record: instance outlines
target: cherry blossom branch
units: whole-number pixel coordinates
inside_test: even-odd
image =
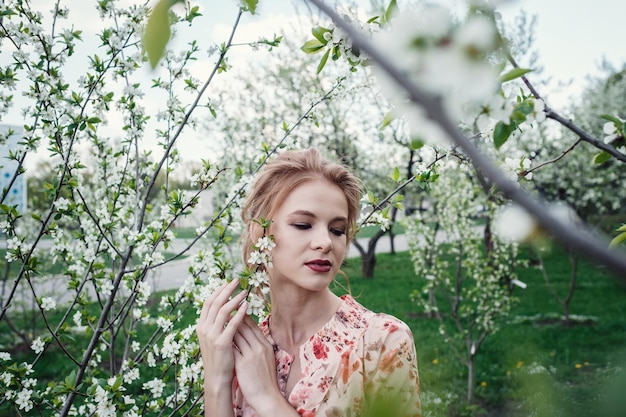
[[[321,0],[309,0],[325,14],[352,39],[354,45],[369,56],[386,74],[405,90],[413,104],[421,106],[429,118],[440,126],[454,144],[458,146],[469,156],[473,165],[487,176],[502,193],[521,206],[529,213],[551,234],[568,246],[596,261],[607,266],[617,276],[626,282],[626,254],[617,250],[611,251],[607,250],[608,242],[601,241],[597,236],[582,231],[565,223],[547,210],[545,201],[536,200],[518,186],[516,182],[510,180],[476,147],[459,131],[457,126],[452,121],[443,107],[440,99],[426,93],[395,65],[386,58],[359,30],[342,18]],[[572,127],[574,123],[569,123],[567,127]],[[590,138],[585,134],[583,139]],[[555,117],[551,111],[551,116]]]
[[[547,118],[553,119],[577,135],[580,139],[609,154],[619,161],[626,163],[626,155],[615,148],[594,137],[572,122],[573,121],[562,116],[546,104],[544,111]],[[544,100],[525,75],[521,77],[524,83],[536,99]],[[511,54],[507,50],[506,54],[509,61],[514,68],[519,68],[519,66]]]

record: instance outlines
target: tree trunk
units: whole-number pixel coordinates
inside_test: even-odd
[[[475,375],[475,356],[471,354],[469,356],[469,360],[467,364],[468,369],[467,392],[467,400],[469,404],[472,404],[474,400]]]
[[[395,247],[395,235],[393,231],[393,225],[395,224],[398,210],[396,207],[392,207],[391,212],[391,220],[390,224],[391,224],[390,228],[388,232],[389,233],[390,245],[390,253],[394,255],[396,254]]]
[[[362,259],[362,273],[366,279],[372,279],[374,275],[374,271],[376,262],[376,258],[375,253],[369,251]]]
[[[361,266],[363,275],[365,279],[372,279],[374,275],[374,270],[376,262],[376,255],[375,251],[378,240],[387,232],[380,230],[368,241],[367,248],[367,252],[363,247],[358,241],[357,239],[354,239],[352,243],[358,250],[361,258]]]

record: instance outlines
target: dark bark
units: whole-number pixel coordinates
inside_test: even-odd
[[[380,230],[367,242],[367,251],[355,238],[352,243],[356,247],[359,252],[361,259],[361,267],[364,278],[368,279],[372,279],[374,276],[374,272],[376,261],[376,246],[378,241],[387,231]]]

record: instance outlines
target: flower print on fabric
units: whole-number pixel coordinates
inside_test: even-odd
[[[285,393],[286,383],[295,358],[275,344],[269,331],[269,316],[259,325],[264,335],[275,347],[277,378],[280,391],[302,417],[321,416],[358,416],[370,409],[377,408],[389,410],[391,406],[395,417],[421,417],[421,405],[419,395],[419,381],[415,348],[412,333],[406,324],[392,316],[371,312],[357,302],[350,295],[345,295],[338,310],[325,326],[301,345],[299,352],[302,378],[295,385],[291,393]],[[233,399],[236,417],[256,417],[254,410],[248,406],[234,381]]]

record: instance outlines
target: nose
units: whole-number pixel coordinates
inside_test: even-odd
[[[333,247],[333,243],[329,231],[323,228],[319,228],[314,235],[311,244],[312,248],[316,250],[321,250],[323,254],[329,252]]]

